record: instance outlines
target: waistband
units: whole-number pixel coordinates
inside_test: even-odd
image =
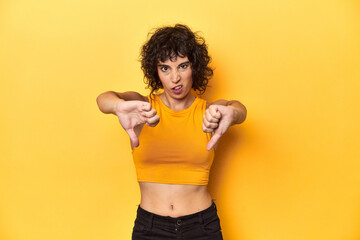
[[[201,211],[191,214],[178,217],[163,216],[148,211],[140,207],[140,205],[138,206],[137,213],[140,217],[143,217],[152,221],[156,221],[157,222],[166,224],[173,223],[177,223],[184,221],[188,223],[201,222],[215,215],[217,215],[217,208],[215,203],[213,199],[212,202],[211,206]]]

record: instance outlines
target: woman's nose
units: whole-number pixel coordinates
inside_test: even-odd
[[[171,80],[174,84],[175,83],[179,82],[180,78],[180,75],[178,71],[175,71],[173,75],[172,76]]]

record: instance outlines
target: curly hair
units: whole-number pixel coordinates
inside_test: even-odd
[[[198,90],[202,95],[205,91],[209,80],[213,75],[213,69],[208,66],[212,58],[208,54],[207,46],[205,43],[205,39],[197,34],[197,32],[192,32],[188,26],[181,24],[177,24],[173,27],[169,26],[158,28],[151,34],[151,38],[142,46],[140,55],[141,67],[144,74],[144,81],[151,90],[151,94],[163,87],[158,75],[157,68],[158,61],[164,62],[168,59],[173,60],[178,56],[183,57],[187,56],[191,63],[193,84],[191,89]]]

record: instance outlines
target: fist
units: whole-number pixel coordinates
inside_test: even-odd
[[[211,105],[210,107],[206,109],[205,113],[203,116],[203,123],[202,128],[204,132],[208,133],[212,132],[216,129],[218,128],[219,123],[221,116],[221,114],[217,107],[217,105]]]
[[[120,123],[129,136],[131,141],[132,145],[136,147],[140,144],[137,136],[134,130],[135,127],[141,125],[146,124],[149,126],[154,127],[159,123],[160,117],[156,114],[156,110],[152,108],[150,103],[142,101],[124,101],[118,103],[115,108],[115,112],[118,117]]]
[[[207,147],[207,151],[214,147],[220,138],[227,130],[232,124],[234,115],[234,110],[233,108],[221,105],[210,105],[206,110],[205,114],[203,116],[203,123],[202,127],[204,132],[209,133],[213,133],[212,137],[208,143]]]

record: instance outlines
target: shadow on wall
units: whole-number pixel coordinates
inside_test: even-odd
[[[229,166],[232,166],[231,161],[239,161],[239,159],[235,159],[234,157],[243,144],[240,143],[246,138],[244,128],[238,125],[229,128],[219,140],[218,145],[215,151],[215,158],[211,169],[208,188],[209,192],[213,198],[221,198],[221,189],[224,184],[226,174]],[[214,74],[213,78],[209,80],[209,83],[205,94],[201,96],[201,97],[210,102],[220,99],[226,99],[230,100],[226,94],[227,90],[232,89],[231,84],[224,84],[224,82],[230,83],[223,79],[229,79],[226,68],[228,67],[220,64],[224,61],[221,61],[222,55],[219,53],[212,56],[214,60],[217,59],[216,64],[211,66],[214,70]],[[239,73],[239,79],[241,79],[241,73]],[[241,101],[241,97],[238,99],[233,99]],[[231,169],[231,171],[236,171],[236,169]]]
[[[233,165],[230,161],[240,161],[234,158],[234,154],[242,144],[238,144],[245,138],[243,133],[240,128],[234,129],[229,128],[229,129],[220,139],[217,147],[215,151],[215,156],[213,164],[211,168],[211,172],[210,173],[208,189],[210,193],[213,198],[221,198],[221,189],[224,184],[226,173],[229,165]],[[231,169],[231,171],[236,171],[236,169]]]

